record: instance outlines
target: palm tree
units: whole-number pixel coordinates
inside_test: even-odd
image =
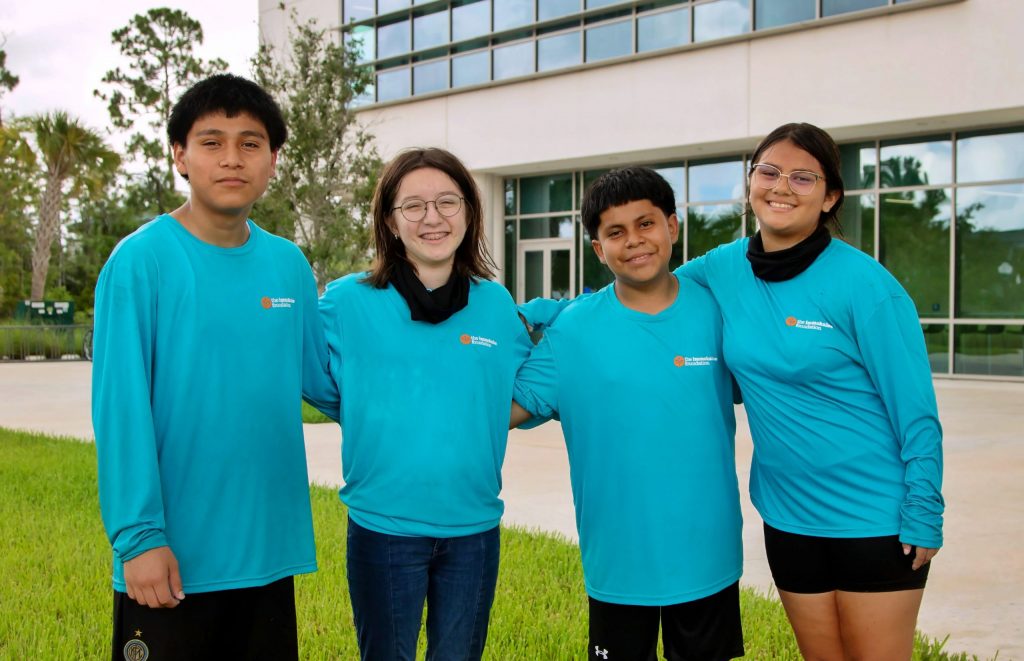
[[[35,134],[36,144],[40,159],[45,167],[45,186],[41,201],[32,257],[31,300],[42,300],[44,293],[53,241],[57,238],[61,223],[60,213],[65,197],[75,197],[84,191],[97,192],[116,174],[120,164],[120,156],[105,145],[101,137],[61,110],[32,118],[30,125]]]

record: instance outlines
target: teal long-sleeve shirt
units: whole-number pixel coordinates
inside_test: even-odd
[[[499,496],[515,374],[533,346],[508,291],[491,280],[472,282],[467,306],[439,324],[411,320],[408,305],[392,285],[381,290],[361,281],[365,274],[352,274],[329,284],[319,303],[330,352],[330,371],[341,392],[341,409],[323,411],[342,422],[342,461],[344,482],[339,494],[356,524],[386,534],[447,538],[483,532],[499,524],[504,506]]]
[[[93,380],[93,420],[97,445],[100,506],[114,554],[114,588],[124,591],[123,562],[153,548],[167,544],[177,557],[185,593],[259,586],[292,574],[315,571],[316,564],[302,430],[300,398],[304,389],[324,407],[336,406],[337,394],[326,372],[326,344],[317,312],[316,288],[308,263],[294,244],[265,232],[250,221],[248,242],[237,248],[220,248],[200,241],[168,214],[149,222],[120,243],[101,272],[96,291]]]
[[[773,283],[756,278],[746,257],[748,238],[719,247],[676,271],[710,288],[723,312],[725,357],[741,388],[754,443],[750,483],[751,499],[766,523],[785,532],[828,537],[866,537],[898,534],[902,542],[934,549],[942,545],[942,436],[925,344],[913,302],[895,279],[874,259],[840,240],[834,240],[805,271],[788,280]]]

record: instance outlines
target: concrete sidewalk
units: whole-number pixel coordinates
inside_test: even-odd
[[[945,470],[944,493],[947,503],[944,548],[935,560],[918,625],[927,634],[941,638],[949,634],[948,650],[967,651],[987,660],[998,651],[1000,661],[1024,658],[1024,499],[1024,383],[937,380],[936,387],[945,435]],[[504,470],[505,523],[559,533],[573,540],[576,536],[566,455],[558,425],[552,423],[531,431],[511,432]],[[84,362],[0,364],[0,426],[85,438],[92,438],[89,408],[90,364]],[[340,434],[336,425],[307,425],[305,433],[310,482],[334,486],[340,485]],[[767,591],[772,587],[761,541],[761,521],[744,495],[745,584]],[[742,493],[746,491],[751,447],[743,410],[738,408],[737,462]]]

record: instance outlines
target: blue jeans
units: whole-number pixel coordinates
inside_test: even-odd
[[[424,602],[427,601],[427,661],[479,661],[485,645],[490,611],[494,596],[499,562],[500,539],[498,526],[484,533],[452,538],[408,537],[378,533],[361,527],[349,518],[347,538],[347,575],[359,648],[362,661],[414,661]]]

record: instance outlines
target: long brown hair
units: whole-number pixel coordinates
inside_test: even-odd
[[[376,255],[372,268],[364,281],[377,288],[386,288],[393,272],[399,261],[409,262],[403,243],[397,238],[388,222],[393,213],[394,202],[402,180],[412,171],[423,168],[433,168],[449,176],[458,187],[462,194],[467,227],[465,236],[455,252],[453,268],[458,275],[478,279],[494,278],[496,267],[485,243],[482,206],[479,191],[474,180],[462,162],[448,151],[438,148],[413,148],[401,152],[384,167],[377,184],[372,203],[372,225]]]

